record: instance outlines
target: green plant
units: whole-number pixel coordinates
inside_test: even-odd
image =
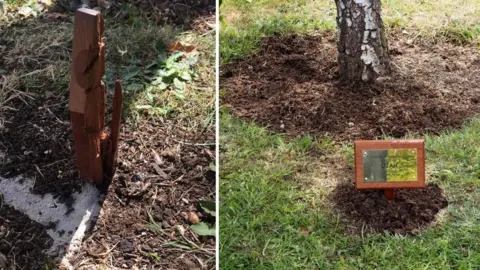
[[[215,236],[215,224],[202,221],[198,223],[191,225],[191,230],[197,234],[199,235],[206,236]],[[215,202],[211,201],[202,201],[200,202],[199,203],[200,207],[204,213],[212,217],[216,217],[216,206]]]

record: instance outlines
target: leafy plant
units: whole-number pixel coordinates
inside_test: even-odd
[[[199,223],[191,225],[191,230],[199,235],[206,236],[215,236],[215,227],[209,226],[210,225],[204,222],[199,222]]]
[[[213,224],[202,221],[196,224],[191,225],[191,230],[199,235],[206,236],[215,236],[215,224]],[[211,201],[200,201],[199,204],[202,211],[209,215],[213,217],[216,217],[216,206],[215,202]]]
[[[181,100],[185,99],[186,95],[186,87],[188,83],[192,81],[196,74],[193,68],[198,61],[198,55],[194,53],[185,53],[180,51],[176,51],[170,54],[165,51],[167,47],[162,40],[156,40],[154,47],[158,54],[156,58],[141,67],[137,62],[127,67],[120,74],[120,79],[126,91],[133,94],[138,93],[142,93],[142,100],[134,107],[138,110],[144,111],[145,110],[152,114],[166,115],[173,110],[172,106],[166,104],[165,99],[159,96],[166,91],[170,91],[176,99]],[[110,92],[113,92],[114,73],[111,69],[107,69],[105,73],[105,81]]]
[[[211,201],[202,201],[198,204],[200,204],[200,206],[204,212],[214,217],[216,216],[216,207],[215,202]]]

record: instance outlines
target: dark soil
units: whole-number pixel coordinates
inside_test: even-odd
[[[28,104],[19,100],[11,106],[19,110],[10,114],[4,129],[0,129],[0,149],[8,158],[0,161],[0,177],[11,178],[21,175],[36,179],[32,193],[41,194],[51,193],[62,202],[67,201],[74,191],[81,191],[81,182],[78,178],[74,157],[72,133],[66,96],[56,96],[47,92],[43,96],[32,93],[34,100],[27,100]]]
[[[370,139],[388,135],[395,137],[402,137],[408,134],[417,135],[427,133],[434,134],[442,130],[458,127],[473,115],[480,113],[480,56],[475,48],[455,46],[451,44],[432,45],[408,44],[399,33],[389,39],[390,49],[394,70],[391,76],[381,78],[373,85],[357,84],[348,86],[338,78],[336,41],[333,35],[326,34],[311,36],[303,36],[293,35],[285,37],[274,36],[263,39],[259,53],[246,60],[226,65],[222,68],[221,81],[221,89],[225,89],[221,102],[239,117],[257,122],[276,132],[281,132],[293,136],[309,134],[328,134],[339,140]]]
[[[142,118],[137,126],[123,122],[119,150],[119,164],[116,175],[108,189],[108,193],[103,205],[102,212],[93,230],[76,256],[75,263],[91,258],[90,263],[105,264],[105,259],[110,257],[113,264],[108,266],[129,269],[134,265],[147,267],[151,269],[169,268],[182,269],[211,269],[214,265],[215,238],[195,235],[190,229],[190,223],[185,216],[189,212],[195,212],[203,222],[215,223],[215,219],[199,208],[199,201],[215,199],[215,172],[210,169],[210,164],[215,158],[215,147],[201,144],[215,141],[214,134],[204,134],[197,139],[194,132],[176,124],[174,120],[166,120],[162,125]],[[80,191],[82,182],[78,178],[75,164],[66,92],[64,96],[43,96],[33,94],[36,100],[28,100],[28,105],[21,102],[11,105],[19,110],[7,116],[6,128],[0,131],[0,148],[7,159],[0,159],[0,177],[9,178],[22,174],[36,179],[33,192],[39,194],[53,193],[63,203],[72,203],[71,194],[75,191]],[[37,223],[33,233],[29,228],[35,223],[22,214],[7,207],[10,217],[0,210],[0,235],[5,216],[16,221],[9,229],[12,242],[19,241],[34,233],[44,232],[45,228]],[[20,269],[41,269],[35,265],[37,257],[41,259],[41,255],[30,256],[41,252],[48,241],[39,237],[25,251],[4,253],[10,261],[15,259]],[[185,250],[174,245],[188,246],[193,250]],[[156,164],[152,149],[159,155]],[[196,244],[206,250],[194,250]],[[106,247],[114,249],[105,254]],[[168,241],[174,246],[167,246]]]
[[[436,214],[442,209],[447,207],[448,203],[442,192],[441,188],[434,184],[430,184],[424,189],[401,189],[395,190],[395,200],[391,201],[387,200],[384,195],[382,190],[375,190],[361,191],[356,189],[353,183],[338,185],[330,195],[330,198],[341,215],[345,220],[347,224],[347,231],[354,233],[359,233],[362,231],[383,231],[400,234],[413,234],[430,225],[435,219]]]
[[[53,243],[52,238],[48,235],[44,226],[31,220],[24,214],[8,206],[3,203],[3,197],[0,193],[0,258],[2,254],[8,258],[7,265],[16,267],[16,269],[44,269],[44,267],[55,260],[42,253],[44,250],[49,248]],[[0,269],[2,264],[0,260]]]
[[[177,269],[211,269],[214,265],[214,260],[208,261],[211,257],[203,251],[193,251],[171,246],[165,246],[167,242],[193,247],[185,239],[214,252],[216,240],[212,237],[198,237],[189,230],[190,224],[186,218],[185,213],[194,212],[204,221],[214,222],[214,218],[201,211],[197,204],[202,200],[214,200],[215,193],[215,173],[209,169],[209,165],[215,158],[215,146],[197,146],[180,143],[172,138],[171,132],[178,134],[178,130],[173,131],[146,120],[142,120],[139,127],[134,131],[127,127],[121,138],[119,152],[120,163],[103,206],[103,213],[100,217],[94,230],[85,242],[76,260],[81,261],[87,257],[99,263],[105,261],[108,257],[113,258],[111,267],[118,267],[124,269],[132,269],[132,265],[145,266],[151,269],[166,269],[170,267]],[[116,247],[109,253],[105,253],[106,249]],[[154,153],[159,154],[156,159]]]

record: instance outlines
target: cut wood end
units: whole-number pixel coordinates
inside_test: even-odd
[[[76,13],[84,13],[89,15],[96,16],[100,14],[101,16],[101,12],[93,9],[84,8],[80,8],[78,9],[77,9]]]

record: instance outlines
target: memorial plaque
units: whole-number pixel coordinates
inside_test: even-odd
[[[421,188],[425,187],[425,163],[424,140],[381,140],[377,141],[355,141],[355,167],[356,189],[380,189],[409,188]]]
[[[401,149],[379,150],[363,150],[363,169],[364,181],[368,183],[375,182],[393,182],[412,181],[416,181],[417,177],[417,149],[413,148],[409,149]]]

